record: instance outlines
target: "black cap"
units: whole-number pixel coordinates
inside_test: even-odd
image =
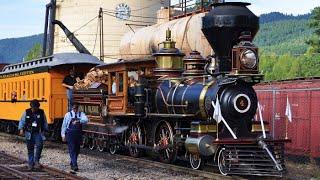
[[[33,108],[39,108],[40,106],[40,104],[38,100],[35,99],[30,102],[30,107]]]

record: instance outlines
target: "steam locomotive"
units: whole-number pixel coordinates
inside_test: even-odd
[[[60,84],[70,68],[76,68],[78,72],[86,72],[92,67],[104,71],[104,75],[108,79],[102,83],[93,83],[89,89],[79,89],[74,92],[74,101],[80,104],[80,108],[88,115],[90,122],[83,127],[84,134],[83,145],[101,151],[108,149],[112,154],[121,149],[127,149],[131,156],[137,157],[150,150],[158,155],[160,162],[173,163],[177,158],[188,160],[192,169],[199,169],[206,163],[213,163],[217,165],[221,174],[281,176],[286,170],[284,160],[284,144],[289,140],[275,139],[270,136],[268,123],[253,121],[257,108],[258,102],[256,94],[252,86],[263,80],[263,75],[259,74],[259,64],[258,49],[252,42],[259,28],[259,19],[246,7],[250,4],[237,2],[215,3],[210,11],[192,15],[141,29],[134,34],[125,35],[120,52],[123,59],[117,62],[106,64],[101,62],[88,51],[63,23],[54,19],[56,1],[52,0],[47,7],[47,18],[49,11],[52,18],[46,19],[46,27],[50,19],[49,36],[49,51],[53,51],[53,25],[59,25],[72,43],[80,53],[49,54],[49,56],[27,62],[9,65],[0,73],[0,103],[4,109],[0,115],[0,130],[15,132],[19,119],[17,111],[21,112],[28,107],[30,100],[39,99],[42,107],[48,115],[48,122],[52,136],[58,136],[63,116],[66,112],[67,102],[65,91]],[[185,38],[189,44],[195,42],[193,51],[188,52],[183,44]],[[48,37],[45,30],[44,47],[43,52],[45,57]],[[162,34],[166,34],[166,40],[160,43],[156,41]],[[211,48],[215,52],[204,58],[203,55],[207,56]],[[185,31],[190,25],[194,31]],[[173,37],[177,39],[182,38],[177,43],[173,41]],[[206,38],[199,38],[199,33]],[[172,32],[169,27],[176,28]],[[161,43],[163,48],[157,49]],[[152,53],[152,56],[145,55]]]
[[[83,146],[102,151],[106,149],[113,153],[120,149],[128,149],[131,156],[137,157],[147,150],[157,153],[161,162],[171,163],[180,158],[189,160],[191,168],[198,169],[204,164],[213,162],[218,165],[220,173],[224,175],[231,174],[280,176],[285,172],[284,155],[284,148],[285,140],[274,139],[268,135],[268,123],[253,121],[258,102],[256,94],[252,86],[263,79],[263,75],[259,74],[259,66],[258,49],[252,42],[259,28],[259,19],[246,7],[249,3],[231,2],[213,4],[213,9],[202,17],[202,31],[213,50],[215,54],[205,58],[197,51],[192,51],[186,56],[180,49],[176,48],[169,29],[166,32],[166,38],[161,49],[150,56],[129,60],[123,59],[118,62],[97,66],[97,68],[108,72],[108,80],[107,84],[95,83],[90,89],[74,91],[74,101],[79,103],[82,110],[88,114],[90,121],[83,129],[85,134]],[[130,85],[131,76],[139,82]],[[151,46],[147,42],[144,46]]]

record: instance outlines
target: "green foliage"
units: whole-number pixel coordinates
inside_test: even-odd
[[[312,12],[312,16],[310,20],[309,27],[315,30],[314,31],[313,33],[315,35],[313,36],[307,41],[305,42],[311,47],[308,49],[308,53],[320,53],[320,7],[315,7]]]
[[[301,20],[286,20],[261,24],[260,26],[260,30],[257,35],[254,42],[260,49],[260,53],[265,54],[270,54],[271,52],[279,55],[286,54],[301,54],[305,53],[309,46],[304,42],[310,38],[313,30],[308,27],[308,20],[303,19]]]
[[[31,61],[29,60],[37,59],[41,57],[42,47],[40,43],[36,43],[28,53],[24,59],[24,61]]]
[[[265,76],[265,81],[290,79],[300,77],[320,76],[320,54],[314,54],[315,48],[305,43],[308,39],[312,39],[312,43],[316,44],[320,44],[320,36],[312,35],[315,30],[320,29],[320,21],[314,22],[314,18],[316,17],[320,19],[320,13],[315,17],[315,11],[320,11],[319,9],[313,11],[313,18],[311,23],[305,18],[310,16],[303,16],[295,18],[291,17],[281,16],[271,13],[266,16],[263,21],[268,23],[262,23],[260,26],[260,31],[255,39],[255,43],[260,49],[260,70]],[[276,15],[280,17],[273,17]],[[268,16],[272,15],[272,17]]]
[[[303,55],[295,56],[288,54],[282,55],[278,55],[273,54],[269,55],[264,55],[260,56],[260,68],[261,72],[265,75],[265,81],[278,80],[290,79],[300,77],[305,77],[320,76],[320,55]]]
[[[4,39],[0,40],[0,62],[3,63],[16,63],[21,62],[28,52],[34,45],[36,43],[41,43],[43,38],[42,34],[38,35],[36,35],[25,37],[16,38]]]

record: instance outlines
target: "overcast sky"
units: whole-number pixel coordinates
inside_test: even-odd
[[[19,37],[42,33],[43,31],[45,11],[45,6],[48,0],[1,0],[0,11],[0,39],[15,37]],[[253,4],[249,7],[255,14],[259,15],[263,13],[274,12],[276,11],[295,15],[308,13],[312,9],[317,6],[320,6],[320,0],[239,0],[240,1],[249,2]],[[231,0],[236,2],[237,0]]]

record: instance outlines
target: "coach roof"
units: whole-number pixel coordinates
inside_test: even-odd
[[[45,57],[25,62],[20,63],[12,64],[5,66],[0,74],[4,74],[17,72],[36,68],[43,67],[52,67],[67,64],[86,64],[101,65],[105,64],[97,58],[91,55],[79,53],[59,53],[51,56]]]

